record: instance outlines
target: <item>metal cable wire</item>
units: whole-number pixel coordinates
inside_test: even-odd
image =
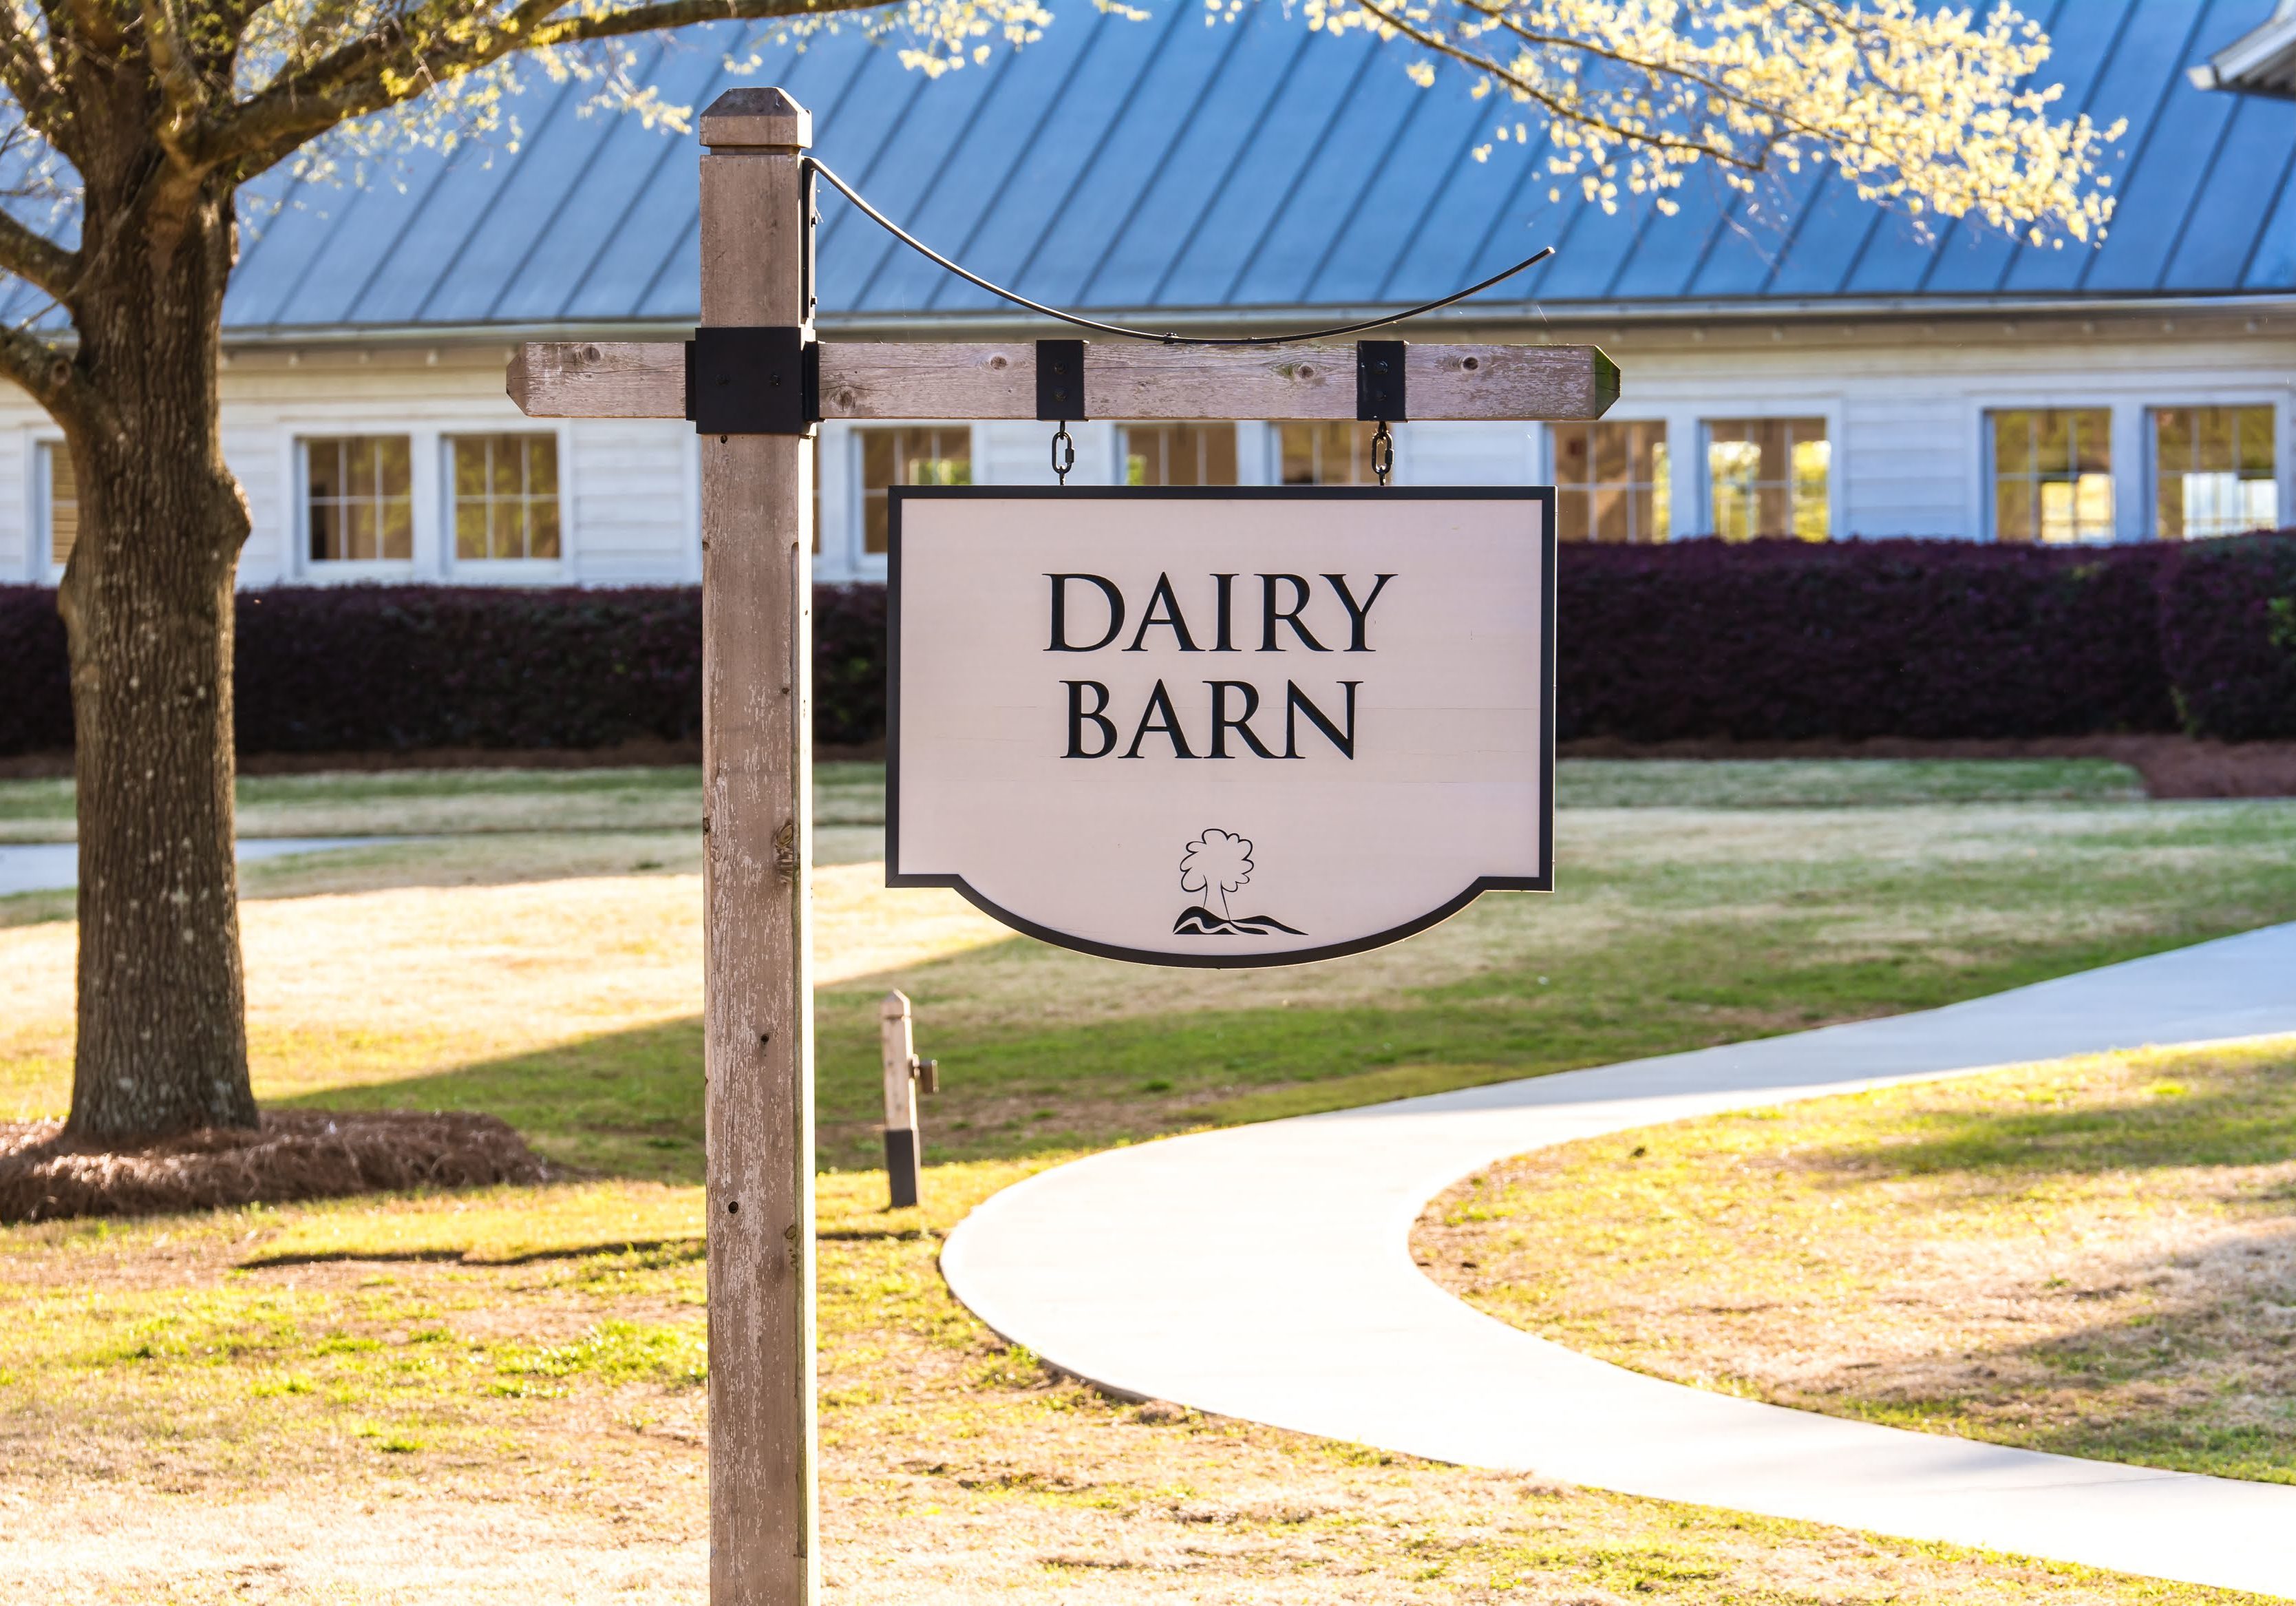
[[[1336,338],[1390,325],[1436,311],[1480,293],[1555,254],[1549,245],[1505,270],[1441,299],[1387,315],[1338,326],[1274,335],[1231,337],[1190,337],[1173,332],[1159,332],[1104,323],[1050,307],[989,282],[931,248],[882,214],[821,161],[809,156],[803,159],[804,169],[824,179],[870,219],[906,245],[946,270],[1001,299],[1065,324],[1108,334],[1170,345],[1251,348]]]

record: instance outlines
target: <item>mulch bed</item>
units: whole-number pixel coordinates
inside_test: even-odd
[[[492,1116],[465,1113],[292,1111],[265,1114],[257,1130],[208,1128],[130,1149],[80,1144],[57,1121],[0,1122],[0,1224],[89,1216],[137,1216],[384,1192],[540,1183],[554,1174],[509,1125]]]

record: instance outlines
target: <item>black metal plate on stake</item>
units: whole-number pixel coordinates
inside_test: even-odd
[[[702,435],[805,435],[820,418],[818,401],[819,348],[798,326],[702,326],[686,345],[686,415]]]
[[[1059,422],[1086,421],[1083,378],[1087,342],[1080,339],[1047,339],[1036,341],[1037,417],[1039,421]]]
[[[1357,418],[1365,422],[1401,422],[1409,419],[1405,370],[1406,340],[1364,340],[1357,342]]]

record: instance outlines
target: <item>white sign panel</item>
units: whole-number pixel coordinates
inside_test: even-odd
[[[1554,492],[1543,488],[896,488],[891,492],[889,883],[951,887],[1018,930],[1088,953],[1160,964],[1259,967],[1339,955],[1395,941],[1445,918],[1485,889],[1551,887]]]

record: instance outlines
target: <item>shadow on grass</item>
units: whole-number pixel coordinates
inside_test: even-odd
[[[2046,1176],[2094,1176],[2148,1169],[2275,1166],[2296,1158],[2296,1058],[2239,1076],[2213,1075],[2198,1058],[2172,1065],[2151,1085],[2119,1098],[2061,1108],[2036,1103],[2021,1109],[1908,1111],[1889,1148],[1878,1153],[1865,1146],[1810,1150],[1803,1161],[1822,1170],[1923,1176],[1958,1173],[1993,1183]]]
[[[2284,1221],[2267,1232],[2234,1234],[2161,1253],[2101,1260],[2092,1286],[2064,1290],[2061,1299],[2121,1300],[2120,1311],[2033,1342],[1981,1348],[1940,1374],[1934,1357],[1884,1364],[1856,1372],[1856,1398],[1784,1399],[1878,1422],[2072,1456],[2251,1480],[2296,1484],[2296,1362],[2288,1347],[2288,1300],[2296,1290],[2296,1221]]]
[[[1392,1003],[1177,1012],[1046,1028],[935,1028],[931,1006],[939,965],[843,984],[816,995],[816,1161],[826,1169],[867,1169],[882,1164],[878,1002],[884,981],[896,979],[916,997],[925,1049],[941,1061],[943,1091],[923,1105],[928,1157],[950,1160],[1013,1159],[1148,1139],[1182,1130],[1336,1109],[1759,1037],[1833,1021],[1932,1006],[2166,946],[2161,940],[2086,944],[1959,965],[1894,959],[1827,963],[1781,933],[1718,955],[1711,941],[1665,936],[1544,962],[1553,985],[1513,969],[1395,996]],[[291,1102],[307,1108],[469,1110],[501,1116],[550,1159],[589,1173],[684,1183],[702,1179],[701,1022],[692,1017],[403,1079],[305,1094]],[[2038,1132],[1983,1140],[1996,1147],[2046,1142]],[[1967,1164],[1940,1150],[1937,1167]]]

